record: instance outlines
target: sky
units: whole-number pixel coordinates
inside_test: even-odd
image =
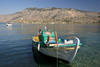
[[[11,14],[16,13],[16,12],[24,10],[26,8],[34,7],[39,8],[55,7],[58,8],[72,8],[80,10],[89,11],[91,11],[100,12],[100,0],[0,0],[0,15]]]

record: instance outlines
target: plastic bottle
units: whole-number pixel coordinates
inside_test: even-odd
[[[67,43],[67,40],[64,40],[64,43]]]

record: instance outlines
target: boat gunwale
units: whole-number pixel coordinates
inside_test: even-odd
[[[59,45],[58,43],[58,46],[54,46],[42,47],[39,48],[47,48],[58,47],[72,47],[77,45],[75,44],[65,44]],[[36,43],[43,43],[45,41],[42,41],[38,42],[34,41],[33,37],[35,37],[34,35],[32,38],[32,42],[33,41]],[[78,45],[81,46],[83,44],[81,43]]]

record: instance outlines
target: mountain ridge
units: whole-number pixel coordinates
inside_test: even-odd
[[[84,24],[89,23],[100,23],[100,12],[86,11],[76,9],[70,8],[54,8],[56,7],[48,8],[38,8],[32,7],[34,8],[27,8],[22,11],[17,12],[13,14],[5,15],[0,15],[0,22],[7,22],[22,23],[53,23],[51,22],[56,23],[86,23]]]

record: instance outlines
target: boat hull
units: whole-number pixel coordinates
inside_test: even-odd
[[[7,24],[7,26],[11,26],[13,24]]]
[[[64,61],[66,61],[70,63],[75,57],[78,49],[79,47],[79,45],[75,46],[69,46],[59,47],[47,48],[43,48],[43,47],[38,50],[38,46],[36,45],[34,41],[33,42],[33,48],[36,49],[41,53],[48,56],[60,59]]]

